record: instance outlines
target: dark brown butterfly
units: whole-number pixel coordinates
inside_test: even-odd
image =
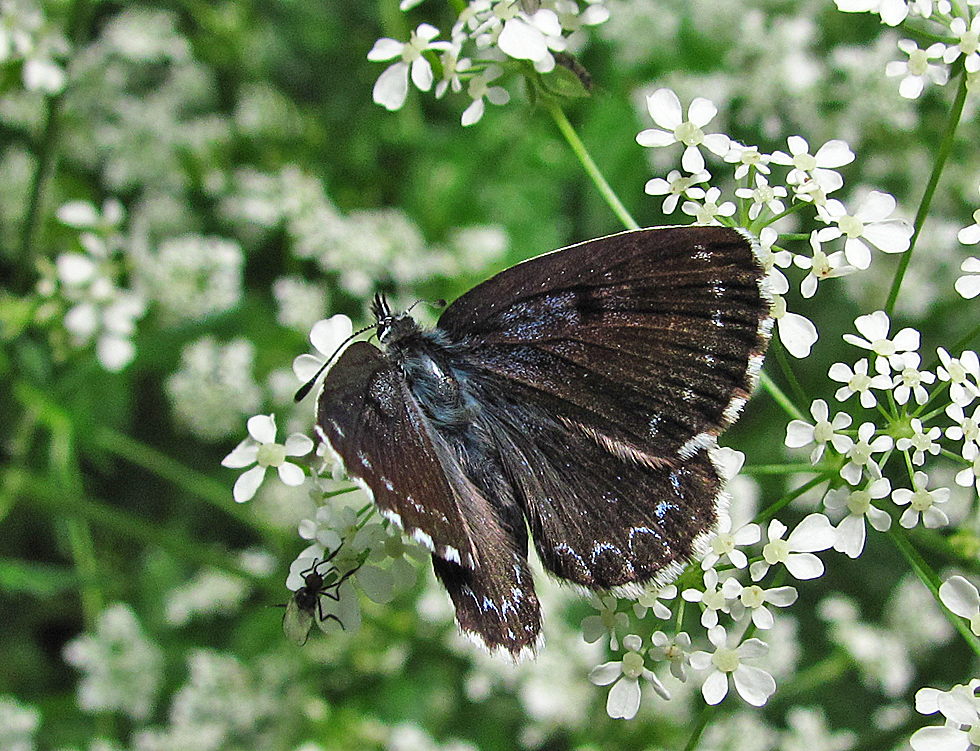
[[[350,477],[367,488],[383,515],[431,550],[435,573],[451,595],[460,627],[492,650],[502,648],[516,656],[537,646],[541,616],[528,563],[528,528],[543,566],[558,578],[595,590],[637,591],[642,584],[667,582],[705,548],[725,500],[720,474],[710,455],[719,433],[735,420],[758,378],[771,329],[770,300],[757,241],[736,228],[690,226],[631,231],[570,246],[518,264],[470,290],[444,311],[435,329],[423,330],[407,312],[393,313],[380,295],[373,306],[380,349],[362,340],[349,346],[328,373],[318,398],[317,433],[340,456]]]

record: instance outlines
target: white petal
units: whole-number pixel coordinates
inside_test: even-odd
[[[658,129],[652,128],[641,131],[636,137],[636,141],[641,145],[647,147],[662,147],[670,145],[676,142],[673,133]]]
[[[958,233],[957,238],[960,243],[966,245],[970,245],[980,243],[980,224],[974,224],[961,229]]]
[[[711,101],[703,97],[697,97],[691,101],[688,111],[688,118],[691,123],[701,128],[708,124],[714,117],[717,113],[717,108]]]
[[[791,575],[800,580],[807,580],[817,578],[822,575],[824,571],[824,567],[819,558],[811,553],[798,553],[789,555],[785,563],[787,569]]]
[[[958,278],[954,285],[955,291],[965,299],[972,299],[980,293],[980,276],[974,275],[969,275]]]
[[[665,129],[672,132],[683,120],[683,114],[681,104],[676,94],[668,88],[662,88],[647,97],[647,109],[655,123]]]
[[[323,360],[312,355],[308,354],[298,355],[293,361],[292,368],[294,373],[300,382],[305,383],[314,377],[319,369],[324,364]]]
[[[256,461],[258,448],[251,439],[244,439],[238,446],[221,461],[221,465],[230,468],[242,468],[251,465]]]
[[[286,456],[304,456],[314,449],[314,442],[308,436],[299,433],[294,433],[289,436],[284,443]]]
[[[275,442],[276,432],[276,427],[273,415],[257,415],[250,418],[247,422],[247,428],[249,433],[254,439],[260,443],[271,443]]]
[[[403,43],[391,38],[382,38],[377,40],[367,56],[368,61],[383,61],[391,59],[401,55],[405,45]]]
[[[863,516],[850,514],[841,521],[837,529],[837,538],[834,544],[834,549],[847,555],[852,558],[859,557],[864,548],[866,536],[866,528]]]
[[[939,590],[939,595],[942,602],[950,611],[959,616],[969,618],[980,612],[980,593],[974,585],[961,576],[952,576],[942,584]]]
[[[794,603],[798,597],[798,593],[795,587],[789,586],[776,587],[766,591],[765,596],[766,601],[778,607],[785,607]]]
[[[914,751],[966,751],[970,746],[969,740],[966,733],[953,727],[926,727],[915,732],[908,741]]]
[[[819,148],[815,155],[816,160],[819,166],[823,168],[836,168],[850,163],[854,161],[855,155],[850,149],[847,143],[842,140],[836,139],[828,141]]]
[[[433,73],[431,65],[425,57],[418,57],[413,62],[411,66],[411,77],[413,82],[418,89],[422,91],[427,91],[431,88],[433,81]]]
[[[738,652],[741,659],[754,659],[761,658],[767,655],[769,651],[768,645],[764,642],[756,638],[751,638],[743,642],[738,648]]]
[[[728,682],[726,674],[718,671],[714,671],[708,675],[702,686],[702,692],[705,702],[709,705],[715,705],[719,703],[724,699],[728,692]]]
[[[872,224],[866,226],[863,235],[866,239],[883,252],[890,253],[899,253],[908,250],[913,232],[912,227],[903,219],[893,219]]]
[[[288,486],[296,487],[302,484],[305,479],[305,473],[299,466],[290,462],[283,462],[278,468],[278,473],[281,481]]]
[[[628,679],[624,677],[612,686],[607,699],[607,713],[612,718],[632,719],[637,713],[640,703],[641,692],[637,680]]]
[[[466,126],[473,125],[481,119],[484,113],[485,105],[482,97],[473,101],[464,111],[461,118],[461,125]]]
[[[895,198],[889,194],[879,191],[871,191],[855,212],[854,216],[864,223],[877,222],[886,219],[895,209],[897,205]]]
[[[859,269],[864,270],[870,267],[872,258],[870,250],[859,238],[848,238],[845,242],[845,257],[849,264]]]
[[[136,354],[135,345],[126,337],[111,335],[104,335],[99,338],[96,347],[97,359],[108,372],[119,372],[132,361]]]
[[[389,67],[380,75],[373,88],[373,101],[391,111],[396,111],[403,106],[407,96],[409,66],[403,62],[397,62]]]
[[[333,355],[338,346],[351,335],[353,330],[351,319],[344,314],[337,314],[328,319],[318,321],[311,330],[309,337],[314,347],[325,356]]]
[[[808,356],[813,345],[818,340],[818,333],[814,324],[808,319],[798,314],[787,312],[776,322],[780,340],[788,352],[795,357],[801,359]]]
[[[761,707],[775,691],[776,687],[775,680],[765,671],[755,667],[742,664],[734,671],[733,678],[736,690],[743,699],[752,706]]]
[[[787,539],[792,550],[796,552],[811,552],[825,550],[832,546],[836,538],[836,533],[828,518],[824,515],[819,513],[813,513],[800,522]]]
[[[233,496],[235,501],[239,503],[245,502],[253,498],[264,478],[266,468],[262,466],[255,466],[242,474],[236,481],[233,490]]]
[[[786,446],[792,448],[798,448],[812,443],[814,438],[814,427],[806,422],[794,419],[787,425],[785,443]]]
[[[617,661],[610,661],[597,666],[590,671],[588,678],[594,685],[608,685],[614,682],[622,673],[621,662]]]
[[[379,604],[386,604],[394,598],[394,582],[390,572],[375,566],[363,566],[357,573],[357,581],[360,588],[369,599]]]
[[[520,18],[512,18],[505,22],[504,26],[498,37],[498,48],[509,56],[516,59],[525,59],[534,61],[543,59],[550,54],[543,33]]]
[[[693,146],[687,146],[682,156],[681,165],[689,173],[694,174],[704,170],[705,166],[704,158],[697,147]]]
[[[936,698],[940,712],[949,720],[956,724],[963,725],[974,725],[978,723],[978,712],[974,697],[971,691],[965,687],[955,687],[948,692],[942,693]]]

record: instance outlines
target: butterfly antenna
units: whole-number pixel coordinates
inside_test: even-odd
[[[446,299],[439,299],[434,301],[425,299],[419,299],[414,302],[406,309],[406,313],[410,312],[415,307],[420,304],[426,304],[438,309],[442,309],[446,307],[447,303]]]
[[[316,382],[327,367],[341,350],[354,338],[374,327],[370,325],[354,332],[342,342],[326,360],[313,377],[302,386],[296,393],[293,400],[298,403],[304,399],[313,387]]]

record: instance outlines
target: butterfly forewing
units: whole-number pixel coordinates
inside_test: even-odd
[[[471,365],[497,375],[536,404],[631,452],[659,456],[691,453],[732,422],[755,382],[770,330],[769,301],[761,281],[763,273],[752,242],[736,230],[718,227],[678,227],[640,230],[586,242],[518,264],[467,292],[445,311],[438,325],[460,341],[472,344]]]
[[[318,398],[317,431],[341,458],[350,477],[366,485],[383,514],[436,554],[467,566],[473,566],[474,554],[469,520],[463,517],[456,503],[451,486],[437,458],[428,429],[400,374],[377,348],[365,342],[354,342],[331,369]]]

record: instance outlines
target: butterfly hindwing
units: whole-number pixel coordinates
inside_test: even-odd
[[[354,342],[331,369],[318,398],[317,431],[341,458],[349,476],[367,486],[383,515],[437,555],[469,567],[475,563],[472,529],[458,507],[453,490],[441,466],[424,418],[399,373],[377,348],[365,342]]]

